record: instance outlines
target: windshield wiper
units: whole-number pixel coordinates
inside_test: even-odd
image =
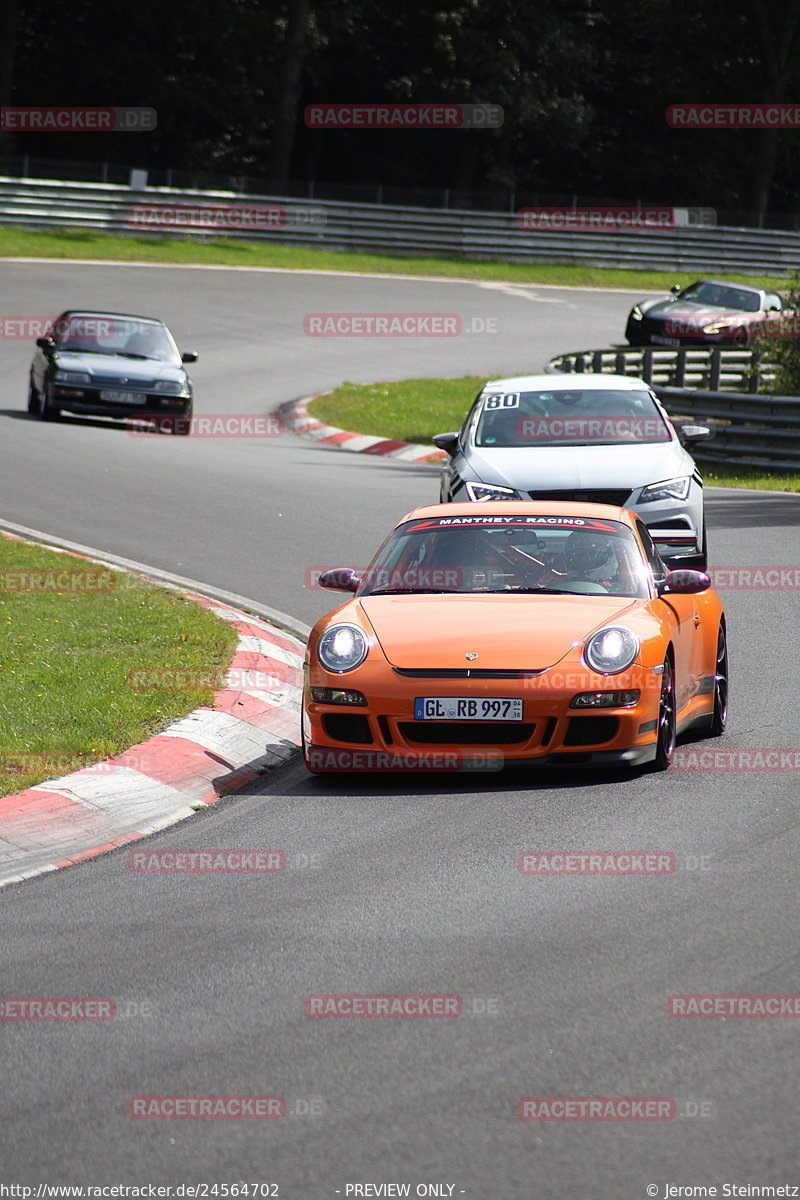
[[[389,595],[406,594],[466,594],[457,589],[397,587],[373,590],[363,594],[367,596]]]
[[[500,594],[504,593],[529,594],[568,595],[573,595],[582,594],[563,589],[532,587],[510,586],[502,588],[487,589],[485,594]]]

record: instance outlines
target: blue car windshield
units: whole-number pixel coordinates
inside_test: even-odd
[[[170,336],[160,323],[107,314],[80,313],[70,315],[55,322],[52,333],[56,340],[59,351],[69,352],[114,355],[139,359],[148,359],[175,364],[180,364],[180,356]]]

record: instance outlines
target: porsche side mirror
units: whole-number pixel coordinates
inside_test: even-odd
[[[670,289],[670,294],[677,295],[681,290],[681,285],[675,283]]]
[[[705,426],[686,424],[688,425],[679,426],[678,430],[679,438],[683,444],[692,444],[713,436],[713,430],[709,427]]]
[[[50,337],[40,337],[36,339],[36,346],[43,349],[51,349],[55,343]]]
[[[695,594],[708,590],[711,586],[711,579],[705,572],[687,569],[676,569],[668,572],[663,581],[658,584],[658,595],[671,594]]]
[[[188,351],[181,354],[181,361],[184,363],[192,363],[197,361],[198,357],[198,351]]]
[[[360,576],[351,568],[335,568],[323,572],[318,579],[318,585],[323,588],[351,592],[355,592],[362,581]]]
[[[432,440],[437,447],[443,450],[451,456],[455,454],[458,447],[459,439],[459,434],[456,432],[448,432],[435,435]]]

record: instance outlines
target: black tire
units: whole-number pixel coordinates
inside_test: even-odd
[[[27,410],[29,414],[40,416],[40,400],[39,395],[34,388],[32,378],[29,383],[27,403]]]
[[[44,421],[58,421],[60,418],[60,410],[49,403],[47,399],[47,387],[46,382],[43,391],[39,394],[39,411],[40,419]]]
[[[724,619],[720,624],[718,633],[715,670],[714,707],[708,736],[715,737],[721,736],[724,732],[727,720],[729,688],[727,634]]]
[[[177,418],[172,432],[174,436],[189,436],[191,431],[191,427],[193,412],[193,406],[190,404],[186,411]]]
[[[705,514],[704,513],[702,527],[702,538],[701,549],[697,556],[697,569],[705,571],[708,565],[708,551],[707,534]]]
[[[652,765],[654,771],[666,770],[670,767],[675,750],[677,725],[674,669],[671,660],[668,656],[664,660],[658,718],[658,735],[655,758]]]

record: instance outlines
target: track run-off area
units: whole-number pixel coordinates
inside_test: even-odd
[[[296,759],[137,849],[283,850],[286,869],[276,873],[144,873],[129,869],[129,847],[0,892],[0,996],[114,999],[113,1020],[0,1021],[0,1154],[7,1183],[98,1185],[259,1185],[285,1200],[405,1194],[352,1188],[395,1184],[415,1194],[502,1200],[667,1197],[667,1185],[697,1186],[799,1185],[797,1072],[800,1017],[680,1018],[667,1011],[670,995],[796,995],[800,817],[798,769],[754,770],[755,756],[730,756],[711,769],[651,774],[512,773],[312,779]],[[365,564],[392,525],[412,508],[438,500],[438,468],[339,451],[296,437],[137,437],[101,418],[40,423],[24,411],[32,341],[0,339],[0,521],[5,520],[245,597],[310,625],[338,599],[312,585],[321,568]],[[627,311],[640,293],[302,272],[8,261],[0,263],[4,314],[40,318],[78,307],[159,316],[199,361],[191,367],[197,415],[259,415],[342,382],[540,371],[553,354],[620,341]],[[794,589],[741,587],[725,590],[733,685],[728,729],[721,741],[693,745],[716,750],[800,748],[797,694],[800,593]],[[800,496],[709,489],[707,500],[711,566],[741,568],[800,564]],[[463,333],[450,337],[312,337],[304,331],[309,313],[457,313]],[[517,868],[521,852],[656,851],[674,857],[674,870],[653,875],[524,875]],[[144,1096],[265,1096],[283,1099],[280,1119],[136,1118],[130,1098]],[[673,1101],[662,1120],[521,1120],[518,1105],[525,1098],[647,1097]],[[456,996],[460,1016],[318,1019],[307,998],[327,994]]]

